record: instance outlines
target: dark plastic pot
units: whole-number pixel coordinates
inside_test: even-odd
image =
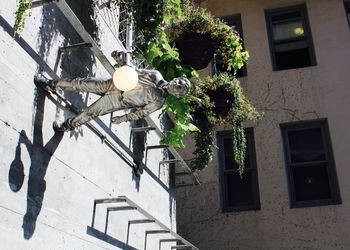
[[[175,42],[175,47],[179,49],[180,60],[184,63],[189,65],[195,69],[198,70],[206,68],[213,57],[214,53],[214,48],[213,43],[211,38],[209,34],[189,33],[183,33]]]
[[[214,102],[214,106],[213,110],[216,115],[216,116],[224,118],[228,115],[229,111],[234,103],[234,95],[222,89],[219,89],[215,91],[208,91],[207,93],[211,101]]]

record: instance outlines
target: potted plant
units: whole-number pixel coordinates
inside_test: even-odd
[[[201,169],[205,167],[203,159],[211,159],[213,152],[214,144],[215,128],[217,124],[230,124],[232,128],[234,159],[239,166],[240,173],[243,173],[246,144],[243,122],[249,120],[257,120],[262,116],[254,107],[245,96],[238,80],[231,75],[224,72],[213,77],[209,77],[199,80],[194,94],[197,98],[195,101],[189,101],[194,111],[192,115],[194,125],[198,127],[201,132],[195,132],[196,149],[194,153],[194,158],[190,164],[192,168]]]
[[[185,63],[190,65],[195,69],[200,69],[205,68],[213,57],[214,52],[221,56],[224,64],[228,65],[228,71],[234,70],[242,67],[249,56],[247,52],[243,49],[240,37],[233,29],[218,18],[214,17],[203,8],[187,5],[184,9],[183,14],[170,25],[169,31],[170,35],[179,51],[180,59]]]

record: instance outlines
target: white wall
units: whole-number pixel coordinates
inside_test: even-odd
[[[52,71],[50,76],[68,77],[89,76],[108,78],[108,74],[100,63],[93,58],[87,49],[81,49],[62,56],[59,61],[58,50],[60,46],[81,42],[77,35],[68,24],[58,9],[53,5],[33,9],[20,39],[15,40],[6,32],[13,27],[16,1],[0,0],[0,7],[0,192],[0,233],[1,249],[120,249],[86,233],[87,227],[91,224],[93,204],[94,199],[114,197],[121,195],[127,196],[145,210],[172,229],[176,230],[174,190],[168,188],[168,169],[164,168],[161,172],[160,179],[161,185],[145,171],[137,183],[131,168],[90,130],[85,125],[73,132],[67,132],[62,135],[53,133],[52,123],[57,117],[66,118],[72,115],[62,110],[53,102],[39,93],[33,82],[33,76],[45,63]],[[123,211],[111,213],[108,234],[122,242],[126,241],[126,224],[128,219],[138,219],[145,218],[136,212]],[[108,114],[96,122],[91,123],[110,138],[109,133],[113,131],[128,148],[131,123],[110,126]],[[144,248],[144,229],[159,229],[156,225],[147,224],[131,228],[129,241],[130,245],[137,248]],[[147,167],[158,176],[158,162],[164,158],[163,150],[154,150],[148,154]],[[97,97],[93,95],[73,94],[64,94],[70,101],[81,107],[94,101]],[[107,55],[116,48],[108,37],[108,30],[99,30],[100,43]],[[101,205],[97,208],[95,228],[104,232],[105,206]],[[151,131],[147,136],[147,145],[158,144],[159,138]],[[148,238],[148,249],[155,249],[158,245],[157,236]],[[34,222],[25,217],[25,213],[34,215]],[[96,18],[96,23],[103,27],[101,19]],[[20,174],[24,173],[23,182]],[[23,229],[23,221],[27,222]]]

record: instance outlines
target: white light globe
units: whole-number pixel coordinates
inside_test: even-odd
[[[113,75],[113,82],[116,87],[117,88],[122,91],[128,91],[136,87],[136,86],[138,82],[138,75],[135,69],[134,69],[130,66],[124,65],[124,66],[117,68]]]

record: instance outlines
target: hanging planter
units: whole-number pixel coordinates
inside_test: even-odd
[[[234,103],[235,99],[233,94],[223,88],[220,88],[216,90],[209,90],[208,89],[207,94],[209,97],[211,102],[214,104],[213,111],[217,118],[218,117],[226,117],[228,114],[231,108]]]
[[[183,16],[178,18],[170,25],[169,30],[170,37],[173,39],[175,47],[178,48],[180,54],[180,58],[183,63],[191,65],[195,69],[201,69],[205,68],[213,57],[215,53],[222,58],[224,65],[227,65],[227,72],[232,70],[235,74],[236,70],[242,67],[249,57],[248,52],[244,51],[239,35],[229,26],[219,19],[214,17],[204,9],[189,5],[184,11]]]
[[[209,63],[212,59],[214,54],[214,48],[212,39],[209,34],[204,34],[191,32],[187,32],[182,34],[179,38],[177,38],[175,42],[175,46],[178,50],[180,59],[184,64],[188,64],[193,68],[197,70],[203,69],[207,67]]]
[[[192,115],[194,125],[198,127],[201,133],[196,132],[194,137],[196,146],[194,157],[190,163],[191,169],[202,169],[206,167],[213,154],[215,130],[217,124],[229,124],[232,126],[233,152],[235,162],[239,165],[239,173],[243,174],[246,145],[243,122],[249,120],[257,120],[262,116],[254,107],[245,96],[238,80],[226,73],[222,73],[213,77],[208,77],[197,82],[197,87],[194,95],[199,99],[195,99],[190,103],[194,111]]]

